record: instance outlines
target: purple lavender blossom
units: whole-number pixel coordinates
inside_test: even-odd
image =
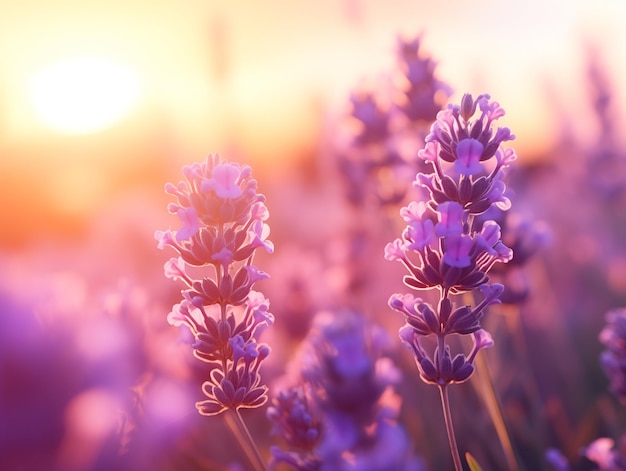
[[[489,95],[481,95],[475,100],[466,93],[460,106],[452,105],[440,112],[427,137],[425,147],[417,154],[432,165],[432,174],[418,173],[415,185],[426,188],[430,196],[427,206],[424,202],[412,202],[400,212],[407,225],[401,237],[385,247],[385,259],[402,262],[409,274],[403,278],[406,285],[417,290],[437,289],[441,295],[437,308],[410,295],[393,294],[389,301],[390,307],[404,315],[408,324],[401,331],[401,338],[415,356],[422,377],[425,381],[444,386],[449,383],[465,381],[473,371],[472,360],[478,350],[490,345],[478,343],[469,357],[459,354],[452,358],[449,349],[445,344],[445,336],[453,333],[465,335],[481,332],[480,321],[489,305],[497,303],[504,287],[499,284],[488,284],[488,272],[496,262],[510,262],[513,252],[502,243],[500,226],[493,220],[484,221],[478,228],[474,218],[494,205],[504,209],[511,204],[504,194],[503,171],[515,157],[513,150],[501,148],[500,144],[514,137],[507,128],[499,128],[494,133],[491,124],[504,113],[497,103],[489,101]],[[473,307],[468,305],[456,305],[449,296],[479,289],[483,299]],[[421,347],[420,337],[433,334],[440,339],[434,358],[430,358]],[[478,108],[480,115],[476,120],[471,120]]]
[[[290,465],[293,469],[315,471],[321,469],[322,463],[321,458],[314,452],[319,443],[321,436],[322,424],[311,402],[311,393],[304,392],[309,387],[305,385],[298,385],[279,392],[268,409],[267,414],[268,419],[273,423],[272,435],[281,437],[289,451],[284,450],[278,446],[273,446],[270,451],[273,457],[272,464],[283,463]]]
[[[442,107],[442,99],[446,99],[452,92],[447,85],[436,78],[435,74],[436,62],[430,57],[424,55],[421,49],[421,35],[410,39],[398,39],[398,58],[399,68],[403,76],[402,91],[396,105],[411,122],[425,121],[430,123]]]
[[[438,113],[436,122],[432,125],[430,133],[426,137],[426,146],[417,154],[421,159],[431,164],[434,173],[428,174],[419,173],[415,184],[428,190],[430,197],[429,203],[432,210],[436,210],[439,204],[448,201],[454,201],[460,204],[467,213],[468,217],[483,213],[493,205],[505,210],[510,207],[510,200],[505,196],[504,170],[516,157],[513,150],[501,148],[501,144],[516,137],[505,127],[499,128],[494,132],[491,125],[499,118],[504,115],[504,111],[497,102],[490,101],[489,95],[480,95],[474,100],[471,95],[465,94],[460,105],[452,105]],[[481,115],[477,119],[471,120],[478,109]]]
[[[390,389],[399,379],[399,372],[383,354],[391,342],[381,328],[366,322],[363,316],[355,312],[333,313],[320,313],[316,318],[313,329],[305,341],[297,363],[293,365],[299,372],[297,378],[291,378],[295,384],[279,395],[268,410],[268,416],[274,423],[274,433],[282,437],[289,449],[272,448],[273,464],[284,463],[297,470],[344,471],[418,471],[423,469],[421,461],[413,455],[406,432],[397,422],[399,400]]]
[[[171,247],[179,254],[165,263],[165,274],[169,278],[183,282],[182,301],[174,306],[167,319],[173,326],[183,326],[194,336],[193,355],[205,365],[205,379],[201,389],[208,399],[195,403],[201,415],[213,415],[228,410],[259,407],[267,402],[267,387],[262,383],[259,371],[262,362],[270,353],[270,347],[258,342],[262,331],[273,323],[274,317],[269,311],[269,301],[260,293],[252,289],[255,283],[269,277],[252,264],[256,249],[262,248],[269,253],[273,253],[273,245],[268,239],[269,227],[264,221],[270,216],[264,203],[265,197],[257,192],[257,182],[252,176],[250,167],[227,162],[217,155],[210,155],[206,161],[182,168],[186,179],[177,185],[166,184],[166,192],[174,196],[177,201],[168,205],[169,212],[178,215],[183,225],[178,231],[157,231],[158,248]]]
[[[389,89],[363,90],[352,93],[350,100],[350,115],[346,121],[353,126],[347,136],[345,148],[340,149],[337,157],[341,172],[345,180],[348,200],[356,206],[363,206],[371,202],[383,206],[400,204],[406,194],[405,180],[413,176],[417,168],[415,153],[428,125],[442,108],[451,91],[449,87],[435,77],[436,63],[421,50],[421,36],[409,39],[399,38],[396,55],[398,65],[391,71]]]
[[[607,323],[599,335],[600,342],[604,345],[605,349],[601,354],[600,359],[601,364],[610,382],[610,390],[619,398],[622,403],[626,403],[626,309],[622,308],[609,311],[606,316]]]
[[[425,140],[425,146],[417,155],[432,168],[430,173],[418,173],[414,185],[427,190],[428,200],[411,203],[399,212],[407,224],[400,237],[385,247],[385,259],[402,263],[409,273],[404,277],[404,284],[415,290],[438,290],[439,300],[436,307],[410,294],[393,294],[389,300],[390,307],[403,315],[407,323],[400,330],[400,338],[413,354],[421,377],[425,382],[439,386],[455,469],[460,471],[462,466],[454,435],[446,389],[448,384],[465,382],[474,372],[474,359],[480,350],[494,345],[491,336],[480,327],[486,307],[499,302],[504,287],[496,283],[490,284],[487,274],[495,263],[511,261],[514,252],[501,242],[501,227],[493,220],[483,221],[476,218],[494,206],[506,211],[510,206],[503,179],[505,169],[515,158],[514,150],[502,148],[501,144],[514,138],[508,128],[492,128],[493,123],[504,114],[504,110],[486,94],[474,99],[467,93],[459,105],[452,105],[437,114],[437,118]],[[468,356],[463,353],[453,354],[445,339],[451,334],[472,335],[474,345]],[[465,298],[456,303],[454,296],[480,291],[483,298],[470,305]],[[426,351],[420,340],[433,335],[437,340],[433,356]]]

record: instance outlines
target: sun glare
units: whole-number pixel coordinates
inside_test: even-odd
[[[132,69],[117,63],[97,58],[79,58],[56,63],[41,70],[31,78],[29,91],[32,104],[39,117],[45,124],[58,131],[70,134],[87,134],[107,128],[123,117],[136,105],[139,97],[139,79]]]

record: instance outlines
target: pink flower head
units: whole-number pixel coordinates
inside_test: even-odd
[[[489,123],[505,115],[505,110],[500,106],[498,102],[493,101],[489,102],[490,96],[486,94],[477,98],[478,103],[481,111],[487,116]]]
[[[267,273],[260,270],[254,266],[249,266],[247,265],[243,267],[247,272],[248,276],[248,285],[252,286],[251,285],[259,281],[266,279],[270,277]]]
[[[254,249],[255,248],[263,247],[268,254],[272,254],[274,250],[274,246],[272,242],[266,239],[269,235],[270,231],[270,227],[259,219],[253,222],[250,231],[253,238],[251,245]]]
[[[463,222],[464,212],[463,208],[459,203],[451,201],[447,201],[437,205],[438,223],[435,227],[435,232],[438,237],[443,237],[451,235],[459,235],[463,233]]]
[[[457,158],[454,163],[455,168],[461,175],[475,175],[480,173],[483,171],[483,167],[480,161],[484,148],[482,143],[475,139],[467,138],[469,139],[464,139],[459,142],[456,149]]]
[[[404,233],[404,237],[411,242],[406,246],[409,249],[421,251],[431,243],[432,238],[434,231],[434,224],[430,219],[426,219],[423,221],[417,221],[407,227]]]
[[[413,183],[413,187],[422,187],[427,188],[431,190],[435,188],[437,184],[437,180],[435,174],[431,174],[417,173],[416,179]]]
[[[165,248],[165,246],[170,246],[175,247],[177,246],[174,240],[171,230],[162,231],[160,230],[156,230],[154,235],[154,239],[158,241],[157,248],[161,250]]]
[[[202,314],[192,303],[187,300],[184,300],[179,303],[174,305],[170,313],[168,314],[167,319],[168,323],[173,326],[179,326],[184,325],[188,326],[194,335],[197,333],[197,326],[202,325]]]
[[[615,443],[612,439],[604,437],[603,438],[599,438],[594,441],[583,450],[584,455],[590,460],[599,465],[601,470],[605,470],[607,471],[617,469],[616,464],[616,453],[614,449]]]
[[[405,254],[406,246],[405,242],[401,239],[397,238],[393,242],[386,244],[384,251],[384,255],[385,259],[390,261],[401,260],[404,258]]]
[[[425,161],[436,162],[438,158],[439,154],[439,150],[440,144],[436,141],[427,142],[424,148],[418,151],[418,157]]]
[[[250,290],[246,302],[246,306],[250,309],[255,310],[261,308],[267,310],[269,307],[269,302],[266,298],[261,292]]]
[[[407,207],[401,207],[400,214],[406,223],[410,224],[415,221],[421,222],[426,211],[426,204],[422,201],[417,202],[412,200]]]
[[[469,361],[473,362],[477,354],[481,349],[488,348],[492,347],[495,343],[491,335],[484,329],[480,329],[472,333],[472,337],[474,345],[469,357]]]
[[[414,344],[416,335],[413,326],[406,324],[399,329],[399,336],[402,341],[412,350]]]
[[[469,254],[473,246],[473,241],[471,237],[464,235],[450,235],[445,238],[446,246],[445,252],[443,256],[443,262],[453,267],[461,268],[469,266],[471,262]]]
[[[177,214],[183,223],[183,227],[176,232],[176,240],[179,242],[183,240],[189,239],[195,235],[200,228],[201,224],[196,211],[194,207],[192,206],[186,208],[178,208]]]
[[[242,194],[242,190],[238,182],[240,175],[240,169],[237,164],[229,163],[220,163],[213,168],[213,169],[211,178],[204,181],[201,188],[203,192],[213,190],[219,198],[226,199],[234,199],[240,197]]]
[[[253,220],[259,220],[264,221],[269,218],[269,212],[267,208],[263,202],[259,201],[252,206],[250,218]]]
[[[424,302],[421,298],[416,297],[409,293],[403,294],[398,293],[391,295],[388,301],[389,306],[393,309],[406,313],[408,311],[414,313],[415,311],[415,305]]]
[[[164,267],[164,272],[166,277],[173,280],[188,280],[185,272],[186,268],[185,263],[181,257],[170,258],[165,264]]]

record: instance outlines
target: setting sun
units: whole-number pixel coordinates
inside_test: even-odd
[[[29,91],[32,104],[39,117],[45,124],[58,131],[70,134],[85,134],[102,130],[115,123],[131,110],[138,100],[139,92],[139,80],[134,71],[118,63],[96,58],[79,58],[56,63],[41,70],[31,78]]]

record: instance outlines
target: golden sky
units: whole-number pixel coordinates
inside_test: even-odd
[[[391,70],[396,36],[423,34],[423,48],[438,61],[438,76],[455,90],[454,101],[467,91],[475,94],[488,92],[508,110],[506,121],[518,137],[516,144],[520,158],[550,149],[566,110],[574,132],[583,137],[590,134],[585,80],[589,45],[593,45],[613,87],[613,102],[624,119],[626,71],[626,28],[626,3],[622,0],[435,0],[262,0],[205,1],[191,0],[73,0],[9,2],[0,3],[0,169],[5,188],[27,195],[22,177],[33,178],[39,190],[70,212],[87,212],[122,180],[128,184],[152,165],[158,180],[160,171],[199,159],[209,152],[241,152],[249,160],[260,160],[276,165],[289,160],[294,154],[315,145],[320,126],[319,113],[343,107],[349,91],[366,78],[379,77]],[[44,73],[60,64],[78,60],[110,64],[130,81],[105,70],[95,79],[85,77],[102,102],[86,105],[95,118],[104,113],[100,107],[107,105],[113,117],[101,127],[75,136],[49,124],[71,112],[70,102],[58,101],[64,87],[74,91],[79,86],[61,75],[51,82]],[[48,103],[49,118],[42,117],[41,100]]]

